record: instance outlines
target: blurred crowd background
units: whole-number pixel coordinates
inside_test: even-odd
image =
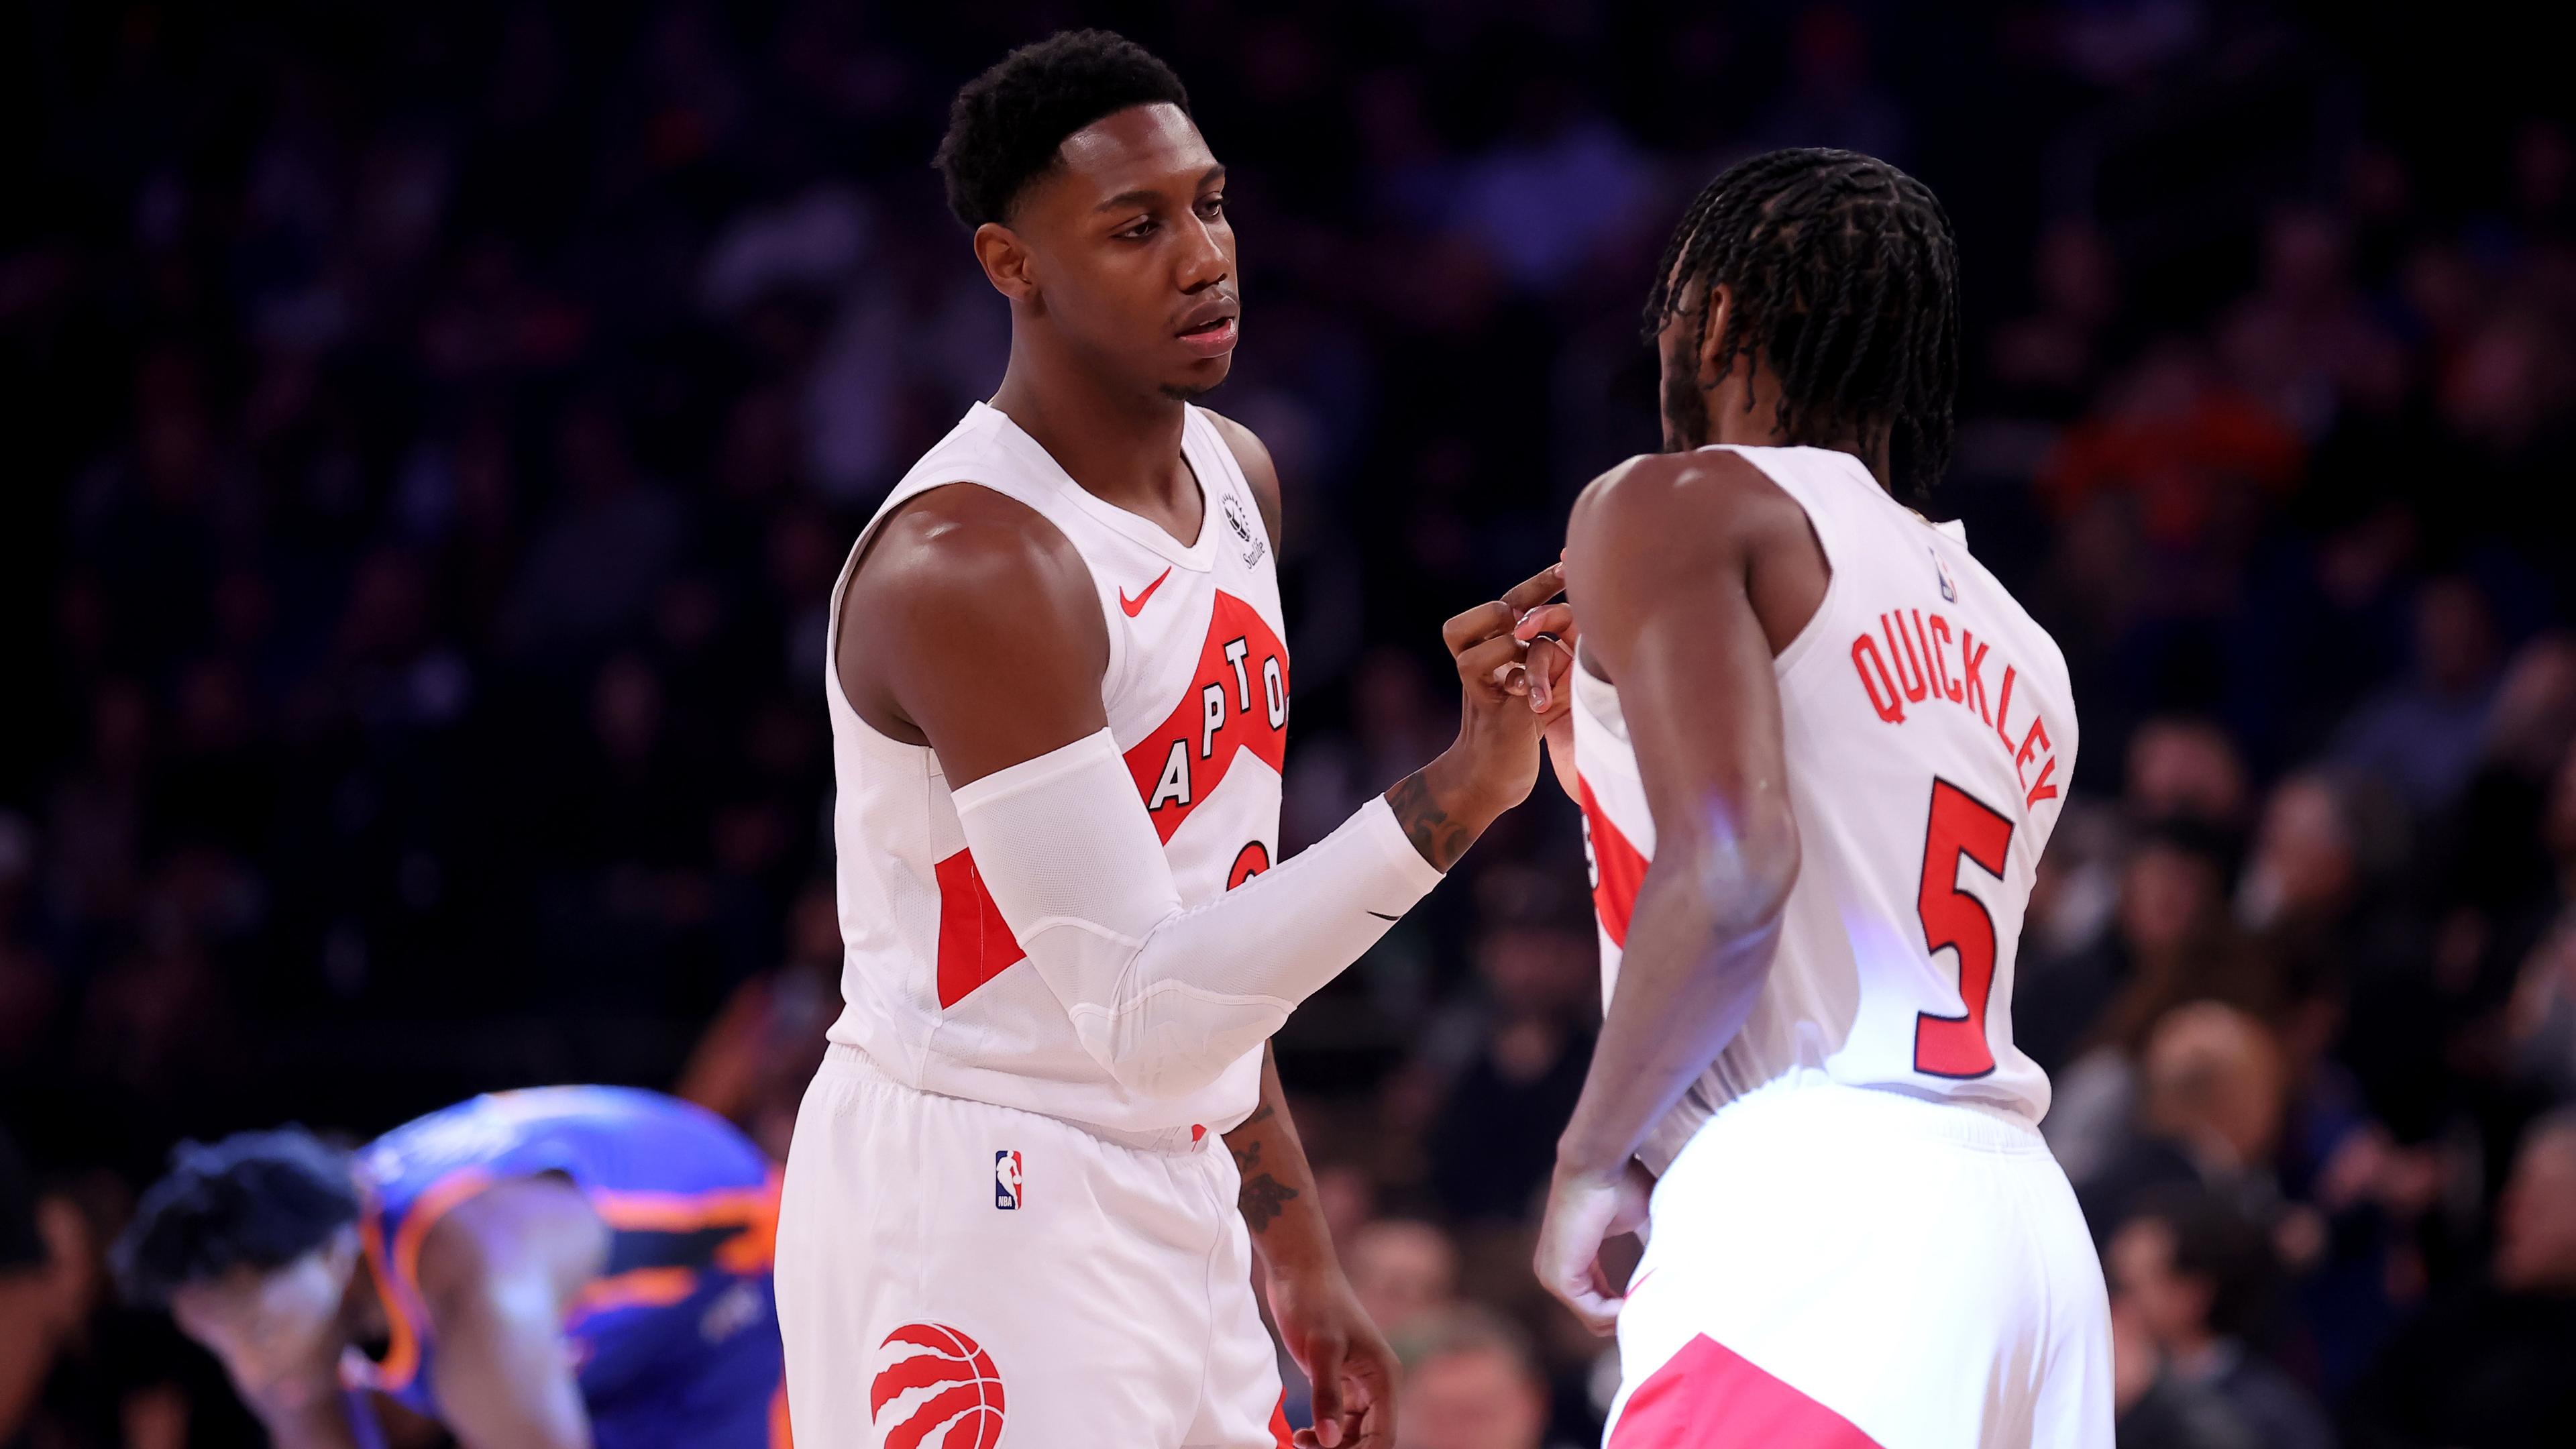
[[[2084,753],[2023,942],[2014,1019],[2059,1092],[2047,1126],[2107,1253],[2129,1448],[2576,1444],[2576,647],[2568,632],[2576,559],[2576,137],[2547,46],[2511,39],[2510,11],[2120,0],[1948,4],[1501,0],[873,5],[816,0],[177,5],[20,0],[0,11],[0,660],[0,1442],[63,1449],[254,1443],[211,1363],[107,1292],[98,1250],[174,1140],[291,1119],[361,1137],[480,1089],[583,1079],[661,1086],[719,1107],[778,1152],[837,998],[822,678],[826,595],[854,531],[905,466],[999,378],[1008,328],[926,166],[952,89],[1008,47],[1073,22],[1116,25],[1173,61],[1233,182],[1246,340],[1216,405],[1266,437],[1287,483],[1285,576],[1297,690],[1288,777],[1292,848],[1446,744],[1456,709],[1436,624],[1552,557],[1580,484],[1658,437],[1637,315],[1654,255],[1687,197],[1729,159],[1778,143],[1849,145],[1906,165],[1944,197],[1961,237],[1968,338],[1958,466],[1935,501],[2064,645],[2084,716]],[[1353,1278],[1408,1360],[1405,1449],[1530,1449],[1588,1442],[1613,1374],[1526,1271],[1533,1210],[1598,1021],[1596,961],[1574,814],[1546,783],[1411,920],[1289,1025],[1278,1050]]]

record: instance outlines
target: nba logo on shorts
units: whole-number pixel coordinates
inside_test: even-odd
[[[995,1207],[1001,1210],[1015,1210],[1021,1206],[1022,1182],[1022,1155],[1016,1150],[997,1150],[995,1157]]]

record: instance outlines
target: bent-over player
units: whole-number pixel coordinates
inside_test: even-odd
[[[114,1253],[121,1280],[136,1298],[167,1305],[181,1328],[221,1359],[237,1388],[281,1449],[374,1449],[384,1443],[368,1395],[382,1395],[445,1425],[467,1449],[777,1449],[787,1444],[780,1343],[771,1284],[778,1183],[765,1157],[732,1126],[687,1102],[621,1087],[559,1087],[482,1095],[412,1122],[347,1155],[295,1127],[181,1147],[169,1174],[148,1191]]]

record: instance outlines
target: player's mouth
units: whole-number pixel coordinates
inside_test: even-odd
[[[1237,308],[1231,303],[1214,303],[1195,310],[1182,319],[1182,325],[1176,336],[1183,346],[1202,357],[1211,359],[1227,355],[1234,349],[1237,339]]]

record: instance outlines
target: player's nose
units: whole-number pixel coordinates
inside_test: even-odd
[[[1177,261],[1176,283],[1184,293],[1196,293],[1210,286],[1229,280],[1232,272],[1232,259],[1215,229],[1202,220],[1194,219],[1183,229],[1184,242]]]

